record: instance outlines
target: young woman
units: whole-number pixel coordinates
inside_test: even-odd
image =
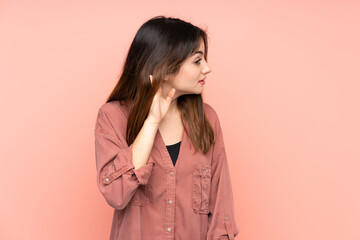
[[[208,42],[205,31],[183,20],[161,16],[157,16],[144,23],[137,32],[129,50],[120,79],[107,100],[99,109],[95,129],[95,144],[98,188],[109,205],[114,209],[113,220],[110,236],[110,240],[160,240],[165,239],[188,240],[233,239],[240,232],[235,220],[232,188],[221,126],[216,111],[208,104],[203,102],[202,95],[206,76],[211,70],[207,62]]]

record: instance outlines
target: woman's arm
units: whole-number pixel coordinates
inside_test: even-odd
[[[226,239],[234,239],[239,232],[239,228],[235,220],[234,205],[232,187],[229,168],[223,138],[221,126],[218,118],[217,117],[215,124],[216,139],[215,140],[214,152],[212,166],[211,195],[209,205],[209,213],[207,239],[211,240]]]
[[[153,146],[156,133],[159,127],[159,124],[157,124],[150,122],[146,119],[143,126],[134,141],[132,145],[132,156],[133,156],[132,160],[136,170],[141,167],[145,165],[148,161]]]
[[[125,136],[118,136],[113,128],[108,116],[100,109],[97,116],[96,125],[94,132],[95,136],[95,145],[98,188],[110,206],[118,210],[124,209],[130,201],[137,188],[141,185],[146,185],[151,174],[154,162],[150,154],[153,146],[155,135],[157,131],[157,125],[145,121],[144,125],[133,143],[128,147]],[[124,117],[118,121],[127,121]]]

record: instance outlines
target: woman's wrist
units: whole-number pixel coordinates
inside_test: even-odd
[[[155,122],[147,118],[146,120],[145,118],[144,124],[145,126],[145,124],[151,127],[155,128],[159,128],[160,123]]]

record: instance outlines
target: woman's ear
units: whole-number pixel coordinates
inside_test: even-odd
[[[164,77],[164,81],[168,81],[170,79],[170,75],[165,75]],[[151,76],[150,74],[149,77],[149,78],[152,85],[153,78],[152,74]]]

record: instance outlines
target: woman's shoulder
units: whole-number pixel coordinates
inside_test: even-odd
[[[217,113],[214,107],[207,103],[204,103],[203,105],[205,114],[209,122],[212,126],[214,131],[215,136],[214,155],[214,156],[218,156],[218,154],[222,151],[224,144],[222,133],[222,130],[219,118]]]
[[[98,111],[99,113],[107,115],[107,116],[118,115],[120,114],[127,117],[129,108],[125,103],[118,101],[110,101],[112,102],[107,102],[101,105]]]
[[[110,101],[112,102],[107,102],[101,105],[98,111],[100,115],[106,115],[108,118],[113,119],[119,119],[119,117],[121,117],[127,119],[129,113],[130,107],[129,105],[123,102],[117,101]],[[219,119],[218,115],[215,109],[211,104],[203,102],[203,109],[206,116],[209,122],[214,126],[218,125]]]
[[[204,112],[207,118],[210,122],[214,124],[218,121],[219,121],[218,115],[214,107],[209,104],[204,102],[203,104]]]
[[[127,119],[128,117],[127,106],[122,104],[121,105],[119,101],[110,101],[112,102],[107,102],[102,104],[98,110],[98,113],[96,122],[96,126],[95,128],[102,132],[109,133],[114,131],[118,133],[118,134],[122,134],[126,131]]]

